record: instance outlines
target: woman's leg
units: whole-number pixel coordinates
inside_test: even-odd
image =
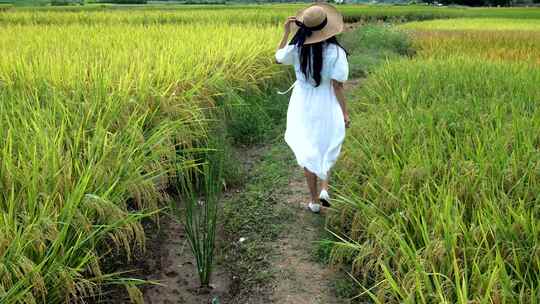
[[[311,200],[312,203],[318,203],[319,197],[317,183],[317,175],[304,168],[304,173],[306,177],[307,184],[310,192]]]
[[[329,172],[326,180],[321,180],[321,191],[319,195],[319,200],[322,204],[322,206],[326,207],[330,207],[330,198],[328,193],[329,177]]]
[[[327,176],[326,180],[321,180],[321,191],[323,191],[323,190],[328,192],[329,182],[330,175],[330,171],[329,170]]]
[[[328,191],[329,182],[328,181],[329,179],[328,178],[325,180],[321,180],[321,191]]]

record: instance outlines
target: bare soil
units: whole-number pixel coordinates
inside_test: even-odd
[[[338,299],[329,284],[335,276],[333,270],[315,261],[312,256],[313,249],[319,239],[321,226],[324,220],[320,215],[313,214],[304,208],[308,197],[307,187],[302,174],[293,174],[289,184],[289,192],[283,198],[284,207],[294,209],[296,215],[295,220],[289,223],[283,235],[278,241],[276,245],[278,253],[274,262],[274,266],[278,271],[274,285],[272,303],[295,304],[325,304],[344,303],[343,299]]]
[[[150,304],[212,303],[215,298],[222,301],[227,298],[230,286],[229,274],[226,270],[218,264],[213,272],[211,289],[201,289],[198,276],[196,269],[196,263],[188,243],[183,226],[178,220],[169,217],[160,228],[161,237],[159,241],[157,251],[160,253],[155,262],[155,271],[144,279],[160,283],[159,284],[147,287],[144,291],[144,302]]]

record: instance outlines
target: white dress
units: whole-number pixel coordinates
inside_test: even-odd
[[[338,158],[345,135],[345,126],[343,114],[332,85],[331,79],[344,83],[348,77],[348,64],[345,51],[340,47],[334,44],[326,44],[323,49],[323,67],[321,73],[321,83],[317,88],[313,79],[306,79],[300,68],[298,47],[289,45],[277,51],[275,55],[277,61],[283,64],[294,65],[295,72],[297,80],[294,85],[288,108],[285,140],[295,154],[298,163],[302,168],[306,168],[317,175],[321,180],[326,180],[329,171]]]

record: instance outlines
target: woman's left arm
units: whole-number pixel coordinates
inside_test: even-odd
[[[346,128],[348,128],[350,124],[350,120],[347,109],[345,96],[344,91],[344,84],[345,83],[334,80],[332,80],[332,83],[336,97],[340,105],[343,115]]]

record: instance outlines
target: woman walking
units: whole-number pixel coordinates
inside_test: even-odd
[[[304,170],[311,197],[307,205],[308,209],[314,212],[319,212],[321,204],[329,207],[328,183],[330,170],[338,158],[345,135],[345,129],[350,124],[343,91],[343,83],[348,79],[348,69],[347,54],[343,47],[339,44],[335,36],[343,31],[343,17],[333,6],[323,3],[317,3],[298,12],[296,16],[288,18],[285,24],[284,34],[275,55],[277,62],[283,64],[293,65],[297,79],[294,84],[287,115],[287,126],[285,136],[285,140],[295,154],[298,163]],[[287,44],[290,33],[295,33],[291,41]],[[321,192],[318,192],[318,178],[321,182]]]

